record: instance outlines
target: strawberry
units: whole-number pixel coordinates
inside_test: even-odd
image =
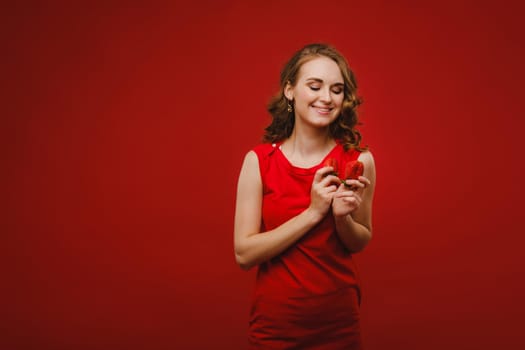
[[[351,185],[347,185],[345,180],[350,179],[358,179],[358,177],[363,175],[364,169],[364,165],[361,161],[355,160],[356,161],[351,161],[346,164],[345,169],[345,176],[343,181],[344,185],[348,187],[352,187]]]
[[[327,158],[323,164],[324,167],[329,166],[333,168],[333,171],[329,174],[332,175],[337,176],[338,174],[338,164],[336,159],[334,158]]]

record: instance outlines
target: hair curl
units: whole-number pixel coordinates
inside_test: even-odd
[[[324,56],[333,60],[339,66],[344,82],[344,97],[340,115],[329,125],[329,133],[334,139],[339,140],[347,151],[352,148],[362,151],[367,149],[368,147],[360,145],[362,136],[355,126],[361,125],[358,119],[357,107],[362,104],[362,99],[357,94],[357,85],[354,73],[350,68],[345,58],[334,48],[326,44],[315,43],[308,45],[297,51],[285,65],[280,76],[280,89],[278,93],[272,97],[267,107],[268,112],[272,115],[272,120],[271,124],[265,128],[265,133],[263,137],[263,142],[279,142],[289,137],[293,130],[295,122],[294,112],[288,112],[288,101],[284,94],[285,87],[289,82],[293,87],[296,83],[299,71],[303,64],[317,57]]]

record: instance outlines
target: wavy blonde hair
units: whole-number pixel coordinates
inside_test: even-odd
[[[317,57],[324,56],[333,60],[338,66],[341,72],[344,82],[344,97],[341,112],[337,118],[330,124],[329,128],[330,136],[341,142],[345,150],[354,149],[361,151],[366,150],[368,147],[360,145],[361,141],[361,134],[355,127],[361,124],[358,119],[357,107],[362,104],[362,100],[357,94],[357,85],[355,77],[346,60],[336,49],[331,46],[326,44],[315,43],[308,45],[297,51],[285,65],[280,76],[280,90],[270,101],[267,108],[272,117],[271,124],[265,128],[265,133],[263,137],[263,142],[278,142],[288,138],[291,134],[295,123],[294,112],[288,112],[288,101],[284,94],[285,87],[289,83],[293,86],[295,86],[300,68],[305,63]]]

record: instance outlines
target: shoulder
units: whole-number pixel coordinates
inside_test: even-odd
[[[276,144],[262,143],[255,146],[245,154],[243,165],[243,168],[252,169],[257,169],[262,166],[264,169],[264,166],[268,161],[270,155],[274,152],[276,148]]]
[[[253,150],[249,150],[245,155],[241,169],[239,177],[239,186],[243,183],[248,183],[256,181],[260,181],[259,160],[257,155]]]
[[[256,145],[251,151],[249,151],[245,158],[247,157],[252,158],[256,158],[257,161],[262,165],[268,162],[272,154],[274,154],[274,153],[277,148],[277,144],[273,143],[274,144],[266,143]]]
[[[276,144],[274,142],[273,144],[269,143],[263,143],[255,146],[252,150],[256,155],[260,157],[262,156],[266,156],[272,153],[276,148]]]
[[[368,150],[360,152],[360,153],[357,159],[362,162],[366,167],[366,165],[371,166],[375,166],[375,163],[374,158],[372,154],[369,150]]]
[[[362,151],[357,159],[362,162],[364,166],[364,176],[370,179],[370,181],[375,182],[376,174],[375,160],[371,152],[367,150],[368,151]]]
[[[242,174],[248,177],[253,181],[255,180],[264,182],[268,169],[273,158],[272,156],[277,148],[277,144],[273,143],[263,143],[257,145],[250,150],[245,156],[243,166]]]
[[[244,161],[244,165],[250,166],[257,165],[258,165],[258,156],[255,150],[250,150],[245,154]]]

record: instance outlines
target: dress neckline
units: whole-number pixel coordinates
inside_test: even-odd
[[[272,145],[276,149],[277,153],[283,161],[283,162],[289,170],[297,174],[302,175],[311,175],[315,173],[319,168],[321,168],[326,160],[327,159],[335,154],[337,150],[341,147],[340,143],[336,141],[336,144],[332,148],[318,164],[306,168],[297,166],[291,163],[284,153],[281,149],[282,142],[277,143]]]

